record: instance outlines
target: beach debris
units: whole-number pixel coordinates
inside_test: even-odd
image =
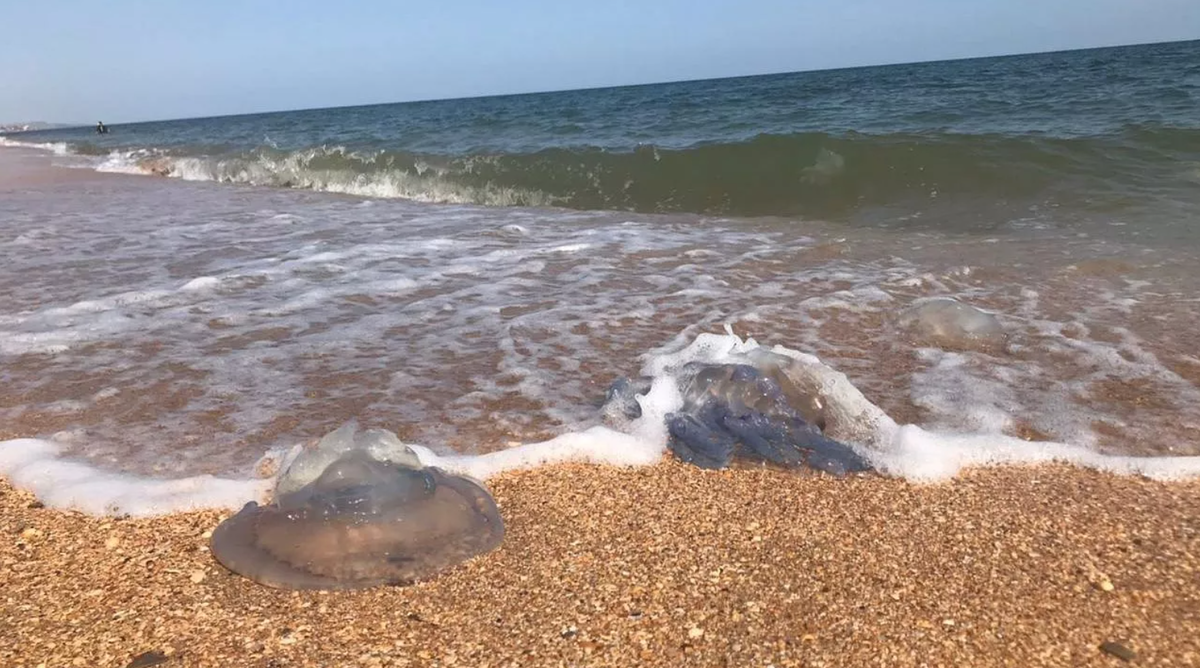
[[[954,299],[938,298],[920,302],[904,310],[898,318],[898,325],[912,334],[918,341],[946,349],[963,350],[1002,350],[1008,336],[996,316]]]
[[[422,466],[415,454],[391,434],[375,430],[359,433],[352,423],[336,431],[293,458],[278,481],[273,502],[262,506],[252,502],[214,529],[211,542],[213,556],[228,569],[267,586],[288,589],[351,589],[387,584],[406,584],[432,577],[443,570],[497,547],[503,539],[503,523],[493,498],[477,481]]]
[[[127,664],[125,668],[151,668],[167,662],[169,658],[166,654],[160,651],[155,650],[141,653],[136,656]]]
[[[1100,650],[1125,662],[1131,662],[1137,659],[1137,654],[1125,642],[1111,641],[1107,641],[1099,645]]]
[[[850,447],[823,434],[827,415],[824,403],[817,393],[806,391],[788,374],[794,359],[764,351],[745,358],[746,363],[715,364],[696,362],[685,363],[675,374],[683,399],[681,408],[665,417],[669,435],[668,448],[681,460],[703,468],[716,469],[726,468],[737,458],[770,463],[789,468],[810,468],[838,476],[869,470],[871,466]],[[635,417],[632,407],[639,405],[631,396],[643,387],[638,382],[621,379],[612,385],[606,410],[622,410],[627,418]]]

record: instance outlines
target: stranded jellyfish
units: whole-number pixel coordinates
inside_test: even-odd
[[[352,424],[331,434],[296,457],[279,479],[273,503],[263,506],[252,502],[217,527],[212,536],[212,551],[217,560],[228,569],[267,586],[289,589],[350,589],[386,584],[405,584],[432,577],[443,570],[497,547],[503,538],[503,524],[495,504],[486,490],[475,481],[433,468],[422,467],[414,453],[388,432],[373,430],[357,434]]]
[[[822,401],[815,393],[807,392],[791,380],[786,371],[787,359],[768,352],[746,359],[744,364],[710,364],[694,362],[685,365],[674,374],[683,396],[683,406],[665,417],[669,434],[668,447],[679,459],[703,468],[726,468],[737,458],[770,463],[789,468],[810,468],[838,476],[870,469],[868,463],[851,448],[824,435],[826,412]],[[620,379],[609,389],[607,411],[620,412],[631,420],[642,414],[634,395],[645,391],[648,382]]]

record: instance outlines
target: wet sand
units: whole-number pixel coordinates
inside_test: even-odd
[[[36,507],[32,497],[0,482],[0,666],[127,666],[141,654],[140,665],[189,666],[621,666],[644,665],[816,666],[873,665],[950,666],[1111,666],[1123,662],[1099,647],[1113,641],[1134,652],[1137,665],[1200,665],[1200,482],[1165,484],[1062,467],[980,470],[946,485],[922,486],[873,477],[842,481],[763,470],[706,472],[669,462],[647,469],[560,466],[509,474],[490,481],[509,530],[503,547],[425,584],[348,593],[294,593],[266,589],[227,572],[212,560],[205,537],[224,515],[209,511],[148,520],[94,518]]]
[[[45,153],[36,149],[7,146],[0,146],[0,192],[20,190],[41,189],[64,185],[77,185],[87,182],[110,183],[131,177],[128,175],[103,173],[88,169],[73,169],[53,165]]]

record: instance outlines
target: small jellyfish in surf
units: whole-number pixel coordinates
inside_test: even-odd
[[[646,394],[651,386],[651,379],[645,378],[633,379],[619,378],[610,385],[606,393],[602,408],[605,416],[611,420],[634,420],[642,417],[642,408],[636,396]]]
[[[910,307],[901,313],[898,319],[899,326],[909,331],[920,341],[929,343],[942,348],[962,350],[1002,350],[1007,338],[1006,333],[996,316],[951,298],[939,298],[921,302]]]
[[[422,467],[415,454],[389,432],[371,430],[358,434],[353,423],[334,432],[296,457],[278,480],[274,502],[261,506],[253,502],[215,528],[211,541],[213,556],[228,569],[264,585],[285,589],[354,589],[386,584],[406,584],[431,578],[444,570],[499,546],[505,530],[495,502],[478,482],[433,468]]]
[[[736,458],[773,464],[792,469],[809,468],[837,476],[870,470],[869,464],[850,447],[823,435],[824,408],[819,398],[803,391],[793,383],[777,362],[765,358],[761,368],[751,364],[710,364],[694,362],[684,365],[677,373],[677,381],[683,396],[683,406],[665,417],[669,435],[668,447],[678,459],[702,468],[718,469],[730,466]],[[623,378],[610,388],[610,405],[631,406],[628,395],[637,386]]]

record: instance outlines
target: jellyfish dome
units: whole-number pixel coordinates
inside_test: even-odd
[[[921,302],[910,307],[899,315],[898,324],[909,331],[920,341],[944,348],[955,350],[986,350],[1003,348],[1007,338],[1006,332],[996,316],[964,303],[950,298],[938,298]]]
[[[215,558],[228,569],[267,586],[288,589],[354,589],[386,584],[406,584],[431,578],[444,570],[498,547],[505,531],[496,504],[480,482],[421,465],[416,456],[389,433],[390,439],[373,430],[359,435],[352,426],[338,430],[295,458],[278,480],[274,502],[263,506],[252,502],[214,529],[211,545]]]

